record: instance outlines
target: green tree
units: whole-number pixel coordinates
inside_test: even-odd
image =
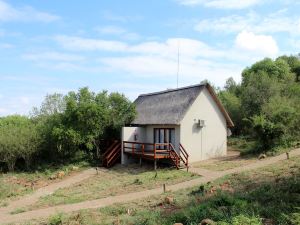
[[[37,125],[37,129],[40,136],[40,158],[49,160],[50,161],[56,160],[60,156],[57,152],[62,152],[62,150],[58,144],[55,136],[53,133],[55,128],[62,126],[62,116],[64,113],[66,107],[66,103],[65,96],[61,94],[55,93],[52,95],[47,94],[39,109],[34,107],[31,113],[31,117]]]
[[[262,151],[274,149],[278,146],[291,146],[293,142],[299,141],[300,134],[299,130],[300,124],[300,83],[297,81],[300,74],[300,61],[299,56],[281,56],[274,60],[267,58],[257,62],[251,66],[246,68],[242,73],[242,80],[241,85],[235,83],[232,78],[228,79],[224,88],[219,94],[219,96],[232,118],[236,126],[234,129],[234,134],[240,134],[249,135],[255,137],[261,147],[257,149]]]
[[[114,138],[119,137],[121,127],[133,120],[135,115],[135,109],[133,105],[124,95],[117,93],[111,93],[109,96],[106,91],[96,94],[87,88],[81,88],[77,93],[71,92],[65,97],[66,103],[66,108],[62,116],[62,124],[59,126],[54,128],[52,133],[56,139],[58,144],[58,150],[64,152],[65,156],[74,154],[77,150],[84,150],[90,153],[92,153],[99,157],[101,149],[101,139],[106,138]]]
[[[14,115],[16,116],[8,116],[0,119],[0,161],[4,162],[7,166],[10,171],[13,171],[16,163],[17,159],[21,158],[25,161],[27,168],[29,168],[33,156],[37,154],[39,147],[39,143],[40,139],[37,131],[36,126],[33,121],[26,117],[22,116]]]

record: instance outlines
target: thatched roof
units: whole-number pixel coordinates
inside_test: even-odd
[[[208,88],[208,90],[212,95],[218,106],[219,106],[227,121],[228,126],[233,126],[232,122],[226,111],[217,98],[213,90],[209,84],[201,84],[197,85],[191,86],[175,89],[172,89],[164,91],[147,94],[140,95],[135,101],[137,113],[137,118],[133,121],[132,125],[179,125],[181,121],[190,107],[194,102],[204,88]]]

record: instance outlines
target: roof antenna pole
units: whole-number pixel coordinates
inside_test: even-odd
[[[177,87],[178,89],[179,77],[179,71],[180,61],[179,63],[180,57],[179,51],[180,47],[180,41],[178,38],[178,50],[177,54],[178,52],[177,57]]]

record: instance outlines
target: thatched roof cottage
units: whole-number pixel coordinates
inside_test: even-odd
[[[180,164],[187,166],[189,162],[193,162],[220,156],[226,155],[227,151],[227,137],[230,127],[235,126],[225,109],[222,105],[212,87],[208,83],[147,94],[140,95],[135,101],[137,113],[137,117],[130,126],[124,127],[122,133],[122,149],[121,160],[123,165],[137,159],[142,163],[142,159],[154,160],[156,166],[156,160],[168,160],[179,168]]]

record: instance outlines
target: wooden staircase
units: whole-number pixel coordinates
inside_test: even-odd
[[[105,152],[102,157],[102,166],[109,168],[110,167],[114,165],[121,156],[121,142],[119,141],[114,141],[110,146]]]
[[[169,155],[172,162],[174,166],[178,169],[183,168],[180,166],[183,166],[187,168],[187,171],[189,166],[188,161],[189,156],[187,152],[181,144],[180,143],[179,150],[179,155],[176,151],[173,145],[170,142],[169,147]]]

